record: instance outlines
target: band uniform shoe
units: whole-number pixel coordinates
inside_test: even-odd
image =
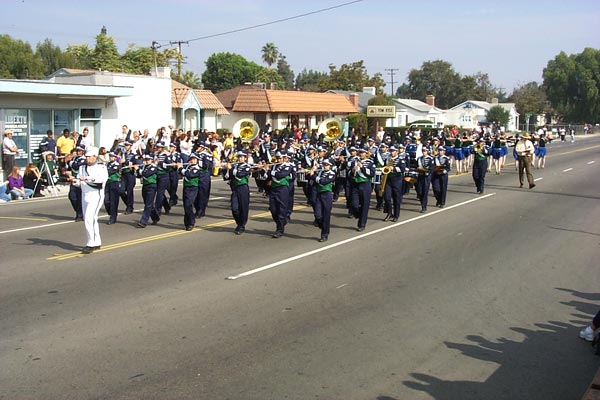
[[[146,225],[141,223],[139,223],[135,226],[138,228],[146,228]]]
[[[579,332],[579,337],[587,341],[592,342],[594,338],[594,330],[589,326]]]
[[[96,246],[92,248],[95,250],[100,250],[101,248],[101,246]]]
[[[124,215],[127,215],[132,213],[134,211],[132,210],[125,210],[124,213]]]
[[[282,237],[283,234],[281,232],[277,231],[272,235],[272,238],[277,238],[275,239]]]
[[[75,218],[75,222],[79,222],[83,221],[83,218],[77,217]]]
[[[82,250],[82,253],[85,254],[89,254],[93,252],[94,251],[94,247],[85,246]]]
[[[186,231],[190,231],[193,230],[193,226],[186,226],[185,229]]]
[[[398,222],[398,217],[395,217],[390,220],[393,222]]]
[[[110,225],[114,224],[117,222],[115,221],[109,221],[105,224]]]
[[[536,185],[537,184],[533,183],[529,185],[529,189],[531,189],[535,187]]]
[[[160,220],[160,218],[157,219],[153,221],[152,221],[151,225],[157,225]]]
[[[420,213],[425,213],[426,211],[426,209],[421,209]]]
[[[387,221],[391,219],[390,218],[393,216],[391,214],[387,214],[384,218],[383,221]]]
[[[325,242],[329,239],[326,237],[322,237],[317,241],[321,242]]]
[[[365,227],[358,227],[355,229],[359,232],[361,232],[365,230]]]

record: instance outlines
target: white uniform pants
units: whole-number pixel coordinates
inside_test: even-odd
[[[101,246],[101,240],[99,230],[98,217],[99,209],[103,206],[104,198],[104,190],[90,189],[82,191],[82,204],[84,220],[87,238],[87,242],[86,246],[93,247]]]

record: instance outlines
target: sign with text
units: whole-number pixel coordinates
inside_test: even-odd
[[[396,116],[396,110],[395,106],[368,106],[367,109],[367,117],[379,117],[392,118]]]

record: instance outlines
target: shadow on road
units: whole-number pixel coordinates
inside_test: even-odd
[[[55,240],[44,238],[27,238],[31,243],[27,245],[33,245],[38,246],[42,245],[44,246],[57,247],[65,250],[72,251],[77,251],[81,250],[82,246],[78,246],[71,243]]]
[[[475,381],[459,381],[445,380],[431,375],[415,372],[411,374],[413,381],[403,381],[404,385],[415,390],[425,392],[435,399],[454,400],[507,399],[578,399],[583,395],[598,368],[598,359],[594,354],[591,345],[577,337],[578,330],[589,323],[597,310],[599,304],[576,300],[561,303],[573,308],[578,312],[571,315],[575,318],[568,323],[561,321],[551,321],[534,324],[538,329],[528,329],[514,326],[510,329],[525,336],[524,341],[517,341],[505,338],[488,339],[478,335],[470,335],[466,337],[467,343],[444,342],[448,348],[460,351],[462,355],[484,361],[498,364],[497,370],[483,382]],[[584,293],[562,288],[555,289],[570,293],[577,298],[590,301],[600,301],[600,294]],[[455,366],[460,371],[460,365]]]

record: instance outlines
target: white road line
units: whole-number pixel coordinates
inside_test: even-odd
[[[20,228],[4,231],[0,231],[0,235],[2,234],[11,233],[29,230],[49,227],[62,225],[64,224],[75,223],[74,219],[73,220],[65,221],[47,224],[41,225],[37,225],[29,227]],[[218,200],[225,199],[225,197],[211,197],[210,200]],[[99,215],[98,219],[99,218],[104,218],[109,216],[107,215]],[[142,212],[143,208],[138,210],[134,210],[135,213]],[[118,213],[118,215],[123,215],[123,213]]]
[[[344,287],[348,285],[347,284],[343,284],[338,286],[337,285],[336,289],[339,289]]]
[[[236,275],[229,276],[225,279],[230,280],[234,280],[261,272],[294,261],[328,250],[338,247],[369,236],[378,234],[384,231],[395,228],[399,226],[438,214],[461,206],[487,198],[496,194],[497,193],[493,193],[474,198],[451,206],[421,215],[413,218],[380,228],[376,230],[358,235],[348,239],[288,258]]]
[[[534,179],[534,183],[536,181],[543,180],[543,177],[539,177],[539,178]]]
[[[573,170],[573,168],[570,168],[563,170],[563,172],[567,172]]]
[[[587,164],[589,165],[595,163],[595,161],[589,161]]]

